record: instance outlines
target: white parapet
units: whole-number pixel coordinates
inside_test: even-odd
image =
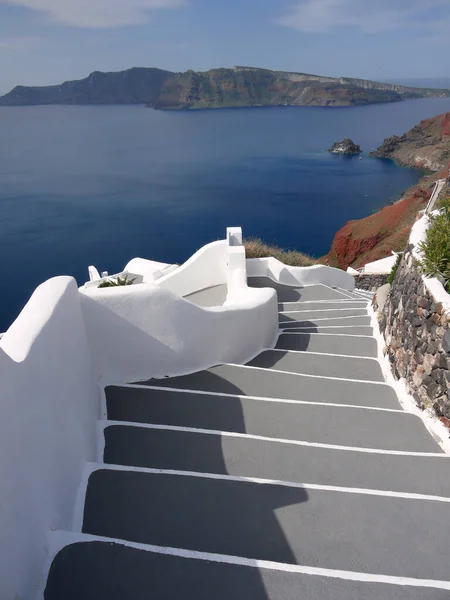
[[[240,227],[228,227],[227,230],[227,237],[228,245],[231,246],[242,246],[243,242],[242,228]]]
[[[359,273],[366,274],[389,274],[397,261],[398,253],[392,252],[391,256],[386,257],[382,259],[365,264]]]
[[[263,258],[247,259],[247,271],[249,277],[268,277],[274,281],[285,285],[296,286],[304,286],[322,284],[332,287],[338,287],[349,290],[354,289],[355,284],[354,277],[342,270],[324,265],[316,265],[308,267],[294,267],[286,265],[273,257]]]
[[[181,266],[168,274],[163,276],[157,280],[157,285],[162,288],[171,291],[180,296],[185,296],[200,290],[226,283],[228,278],[227,259],[227,253],[228,245],[227,240],[220,240],[208,244],[202,247]]]
[[[0,472],[1,490],[0,513],[0,599],[34,598],[35,588],[40,582],[43,563],[47,555],[47,534],[53,529],[72,529],[74,502],[86,460],[96,460],[96,440],[95,425],[100,413],[100,395],[80,302],[81,298],[74,278],[58,277],[45,282],[37,288],[17,319],[0,340]]]

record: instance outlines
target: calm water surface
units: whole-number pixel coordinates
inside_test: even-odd
[[[336,141],[350,136],[367,152],[393,133],[401,134],[422,119],[450,110],[450,99],[433,99],[357,108],[273,108],[178,112],[160,112],[138,107],[44,107],[0,108],[0,255],[2,259],[2,276],[0,280],[0,331],[5,330],[38,284],[53,275],[70,274],[83,284],[89,263],[109,272],[119,271],[131,257],[140,256],[168,262],[181,262],[206,242],[223,237],[226,226],[242,225],[246,236],[256,235],[287,248],[295,248],[319,256],[327,252],[334,234],[347,220],[364,217],[396,197],[420,178],[420,171],[399,168],[389,161],[334,156],[323,151]]]

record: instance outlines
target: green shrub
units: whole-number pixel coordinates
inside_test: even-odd
[[[244,243],[247,258],[255,258],[274,257],[284,264],[290,266],[299,266],[303,267],[313,265],[317,263],[313,258],[303,253],[296,251],[283,250],[276,246],[270,246],[258,238],[248,238]]]
[[[399,266],[402,258],[402,254],[398,254],[396,260],[395,264],[393,266],[388,278],[387,282],[392,285],[392,284],[394,280]]]
[[[126,286],[131,285],[134,283],[135,279],[129,279],[127,275],[123,276],[125,277],[118,277],[117,279],[113,279],[111,278],[104,281],[98,285],[98,288],[106,288],[111,287]]]
[[[420,264],[425,275],[429,277],[436,277],[441,280],[447,292],[450,292],[450,199],[448,198],[441,203],[441,209],[439,213],[430,215],[430,222],[425,241],[419,244],[419,250],[424,254]]]

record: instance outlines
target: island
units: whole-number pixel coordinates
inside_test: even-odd
[[[354,143],[350,138],[345,138],[343,141],[334,143],[331,148],[327,151],[336,154],[352,155],[356,155],[361,153],[361,149],[359,145]]]
[[[237,66],[233,68],[220,68],[202,72],[193,71],[175,72],[153,68],[140,67],[117,72],[93,72],[87,78],[51,86],[33,87],[19,85],[0,98],[0,106],[14,106],[64,104],[110,105],[119,104],[140,104],[156,109],[194,109],[238,107],[285,106],[357,106],[378,103],[393,102],[426,97],[450,97],[450,90],[417,88],[346,77],[330,77],[292,72],[276,71],[260,68]]]

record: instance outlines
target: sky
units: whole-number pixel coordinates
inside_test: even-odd
[[[243,65],[335,76],[345,76],[381,80],[424,78],[450,78],[450,0],[0,0],[0,95],[19,85],[48,85],[85,77],[92,71],[115,71],[137,66],[157,67],[174,71],[195,70]]]

